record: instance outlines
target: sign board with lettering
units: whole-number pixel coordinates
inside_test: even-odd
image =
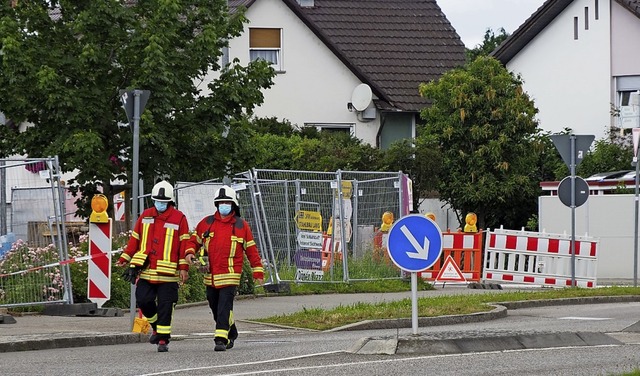
[[[302,248],[306,248],[321,249],[323,244],[323,234],[320,232],[314,232],[300,231],[297,237],[298,245]]]
[[[303,230],[322,232],[322,217],[319,211],[313,211],[299,210],[296,214],[295,221],[298,229]]]

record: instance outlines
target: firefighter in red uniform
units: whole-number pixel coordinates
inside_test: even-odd
[[[146,209],[138,219],[126,248],[117,262],[117,266],[124,266],[129,262],[129,267],[124,275],[124,279],[136,284],[135,296],[137,304],[153,329],[149,342],[157,345],[158,352],[166,352],[170,341],[171,325],[174,307],[178,300],[179,282],[184,283],[188,278],[189,264],[194,256],[193,252],[186,254],[186,243],[190,237],[187,219],[183,213],[174,207],[174,191],[172,185],[164,180],[153,186],[152,195],[154,207]]]
[[[244,255],[245,253],[252,269],[253,277],[257,284],[262,284],[264,276],[262,262],[251,231],[248,224],[240,215],[236,193],[230,186],[222,186],[216,193],[214,201],[217,211],[213,214],[202,219],[198,224],[188,243],[187,252],[192,253],[199,249],[204,257],[208,258],[208,267],[204,276],[207,299],[211,308],[216,326],[215,335],[215,351],[224,351],[233,347],[235,341],[238,336],[238,331],[233,318],[233,303],[240,280],[243,266]]]

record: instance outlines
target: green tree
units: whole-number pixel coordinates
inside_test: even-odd
[[[521,78],[509,72],[496,59],[481,56],[464,67],[448,71],[439,80],[419,85],[421,95],[431,101],[432,105],[422,110],[421,114],[427,125],[420,130],[419,137],[423,145],[439,150],[442,160],[442,167],[438,175],[438,189],[441,199],[447,202],[462,216],[467,212],[475,212],[478,216],[478,225],[483,228],[503,225],[519,229],[536,210],[537,198],[540,192],[537,168],[540,162],[540,153],[543,148],[535,137],[538,132],[537,124],[534,118],[537,111],[532,100],[523,91]]]
[[[423,139],[419,138],[415,140],[403,140],[392,143],[388,149],[382,151],[380,171],[402,171],[408,175],[412,180],[413,184],[413,200],[414,208],[419,208],[422,199],[437,197],[438,180],[438,176],[441,171],[442,162],[441,155],[438,150],[427,145],[422,145]]]
[[[475,60],[478,56],[487,56],[501,44],[505,40],[510,36],[503,28],[498,29],[498,36],[491,28],[487,28],[485,32],[483,42],[472,49],[466,49],[467,62],[471,62]]]
[[[22,134],[14,127],[0,127],[0,158],[19,153],[30,157],[59,156],[63,172],[79,170],[77,177],[68,183],[85,197],[82,207],[88,208],[87,202],[101,185],[107,195],[114,193],[109,182],[116,179],[132,182],[132,132],[120,103],[119,89],[146,89],[152,92],[140,122],[140,172],[145,181],[152,184],[157,177],[167,177],[172,180],[220,177],[237,166],[250,149],[247,132],[253,108],[263,102],[261,90],[271,86],[274,72],[264,60],[241,67],[236,60],[223,70],[220,64],[223,49],[229,39],[241,34],[246,19],[242,10],[230,15],[225,0],[176,0],[128,2],[117,0],[92,1],[76,0],[35,0],[19,2],[12,8],[7,1],[0,2],[0,108],[14,124],[28,123],[32,124]],[[206,86],[202,85],[209,70],[224,71]]]
[[[611,129],[608,136],[597,140],[590,151],[579,165],[576,174],[585,178],[597,173],[622,170],[628,170],[633,169],[631,164],[633,156],[633,147],[630,135],[619,134],[616,129]],[[565,176],[570,173],[567,167]]]

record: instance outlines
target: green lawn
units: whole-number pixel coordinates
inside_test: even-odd
[[[462,294],[422,298],[418,299],[418,316],[423,317],[431,317],[485,312],[493,309],[488,303],[535,300],[603,296],[640,295],[640,287],[614,286],[593,289],[579,288],[573,288],[527,291],[511,291],[493,292],[489,294]],[[305,309],[297,313],[274,316],[257,320],[263,322],[317,330],[325,330],[365,320],[400,318],[410,318],[412,310],[411,298],[398,301],[373,304],[369,303],[359,303],[325,310],[319,308]],[[292,294],[313,293],[308,290],[312,289],[317,293],[381,292],[382,286],[386,286],[385,292],[400,291],[410,291],[409,283],[401,281],[387,282],[381,283],[369,282],[369,285],[361,284],[325,285],[321,284],[297,286],[291,285]],[[420,283],[420,289],[428,289],[433,287],[426,283]]]

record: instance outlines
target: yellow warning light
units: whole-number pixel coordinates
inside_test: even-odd
[[[388,225],[392,224],[394,220],[394,216],[392,212],[391,212],[388,211],[383,214],[382,219],[383,223]]]
[[[389,231],[394,220],[394,216],[392,212],[388,211],[383,213],[382,218],[382,222],[383,222],[380,228],[381,232],[387,232]]]
[[[109,219],[107,212],[106,213],[108,206],[108,202],[107,197],[101,194],[97,194],[93,196],[91,202],[92,212],[89,221],[92,223],[108,223]]]

